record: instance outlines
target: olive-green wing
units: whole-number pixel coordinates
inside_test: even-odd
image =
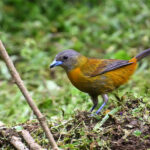
[[[134,62],[130,62],[126,60],[122,60],[108,59],[102,59],[100,60],[96,60],[98,61],[92,60],[94,61],[90,60],[90,61],[86,66],[88,65],[88,68],[90,68],[90,70],[88,73],[86,70],[86,74],[89,76],[94,77],[105,73],[111,71],[115,70],[128,65],[130,65]]]
[[[94,77],[105,73],[111,71],[115,70],[128,65],[132,64],[134,62],[130,62],[125,60],[117,60],[112,59],[108,60],[103,60],[101,64],[99,64],[99,65],[95,71],[91,74],[91,77]]]

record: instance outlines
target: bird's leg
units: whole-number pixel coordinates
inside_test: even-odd
[[[91,112],[94,110],[98,103],[98,96],[91,96],[91,98],[93,102],[93,106],[90,111]]]
[[[96,112],[96,114],[99,114],[102,109],[106,104],[108,102],[108,98],[107,94],[103,94],[102,97],[104,102],[101,106]]]

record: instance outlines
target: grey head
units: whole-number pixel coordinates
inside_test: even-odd
[[[74,50],[65,50],[57,54],[53,62],[51,63],[50,68],[57,67],[55,66],[59,66],[63,67],[66,71],[72,70],[71,69],[75,68],[78,63],[78,58],[82,55]]]

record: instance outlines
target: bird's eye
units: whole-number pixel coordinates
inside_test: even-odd
[[[68,56],[63,56],[63,60],[64,58],[65,60],[68,59]]]

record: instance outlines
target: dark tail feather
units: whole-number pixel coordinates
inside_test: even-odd
[[[150,55],[150,48],[148,49],[147,49],[138,54],[135,58],[138,60],[136,61],[139,61],[145,57],[149,55]]]

